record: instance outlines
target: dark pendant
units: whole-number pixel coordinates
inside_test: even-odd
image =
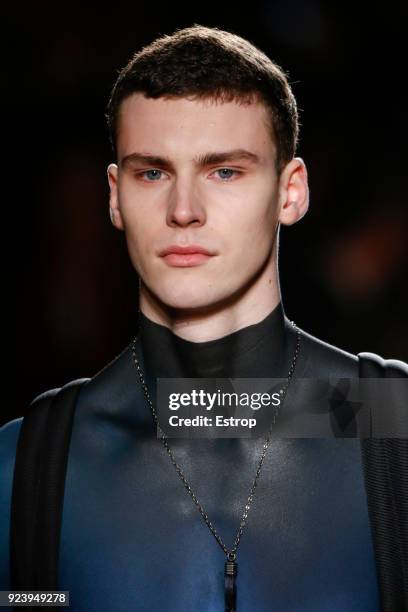
[[[237,564],[234,560],[227,560],[225,563],[225,612],[236,612],[236,586]]]

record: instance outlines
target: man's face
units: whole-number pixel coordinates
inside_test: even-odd
[[[134,94],[122,102],[118,125],[118,167],[110,165],[111,206],[117,209],[114,218],[115,226],[125,231],[130,258],[144,285],[166,306],[183,309],[210,307],[237,298],[251,285],[272,274],[275,258],[273,249],[278,218],[278,179],[275,167],[276,150],[267,125],[267,112],[263,104],[255,102],[250,105],[241,105],[236,102],[193,101],[186,98],[170,99],[147,99],[141,94]],[[160,252],[171,245],[185,246],[198,245],[214,254],[195,265],[176,257],[161,257]],[[236,154],[220,159],[202,159],[207,155],[241,150],[253,154],[247,157]],[[135,153],[162,159],[141,159]]]

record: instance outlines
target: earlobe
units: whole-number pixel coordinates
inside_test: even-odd
[[[306,213],[308,209],[308,198],[300,200],[295,200],[287,202],[282,206],[281,212],[279,216],[279,220],[282,224],[287,225],[291,225],[295,223],[301,219]]]
[[[119,230],[124,230],[124,227],[120,212],[119,210],[111,207],[109,209],[110,219],[113,225]]]

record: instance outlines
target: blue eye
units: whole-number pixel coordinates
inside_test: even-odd
[[[156,169],[151,169],[153,170],[149,170],[142,173],[142,175],[144,175],[150,173],[161,173],[161,171]]]
[[[233,173],[237,174],[241,173],[239,171],[227,168],[224,168],[216,170],[216,172],[222,172]],[[224,178],[230,178],[231,176],[232,175],[226,176],[225,174],[221,177]]]

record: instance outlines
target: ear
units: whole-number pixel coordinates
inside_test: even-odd
[[[110,216],[112,224],[119,230],[124,230],[124,226],[119,206],[118,189],[117,181],[118,179],[118,166],[112,162],[108,167],[107,170],[108,179],[110,190],[109,207],[110,205]]]
[[[307,170],[304,161],[298,157],[292,159],[285,167],[281,173],[279,184],[279,201],[280,205],[279,212],[279,221],[285,225],[292,225],[301,219],[306,213],[309,207],[309,192]]]

